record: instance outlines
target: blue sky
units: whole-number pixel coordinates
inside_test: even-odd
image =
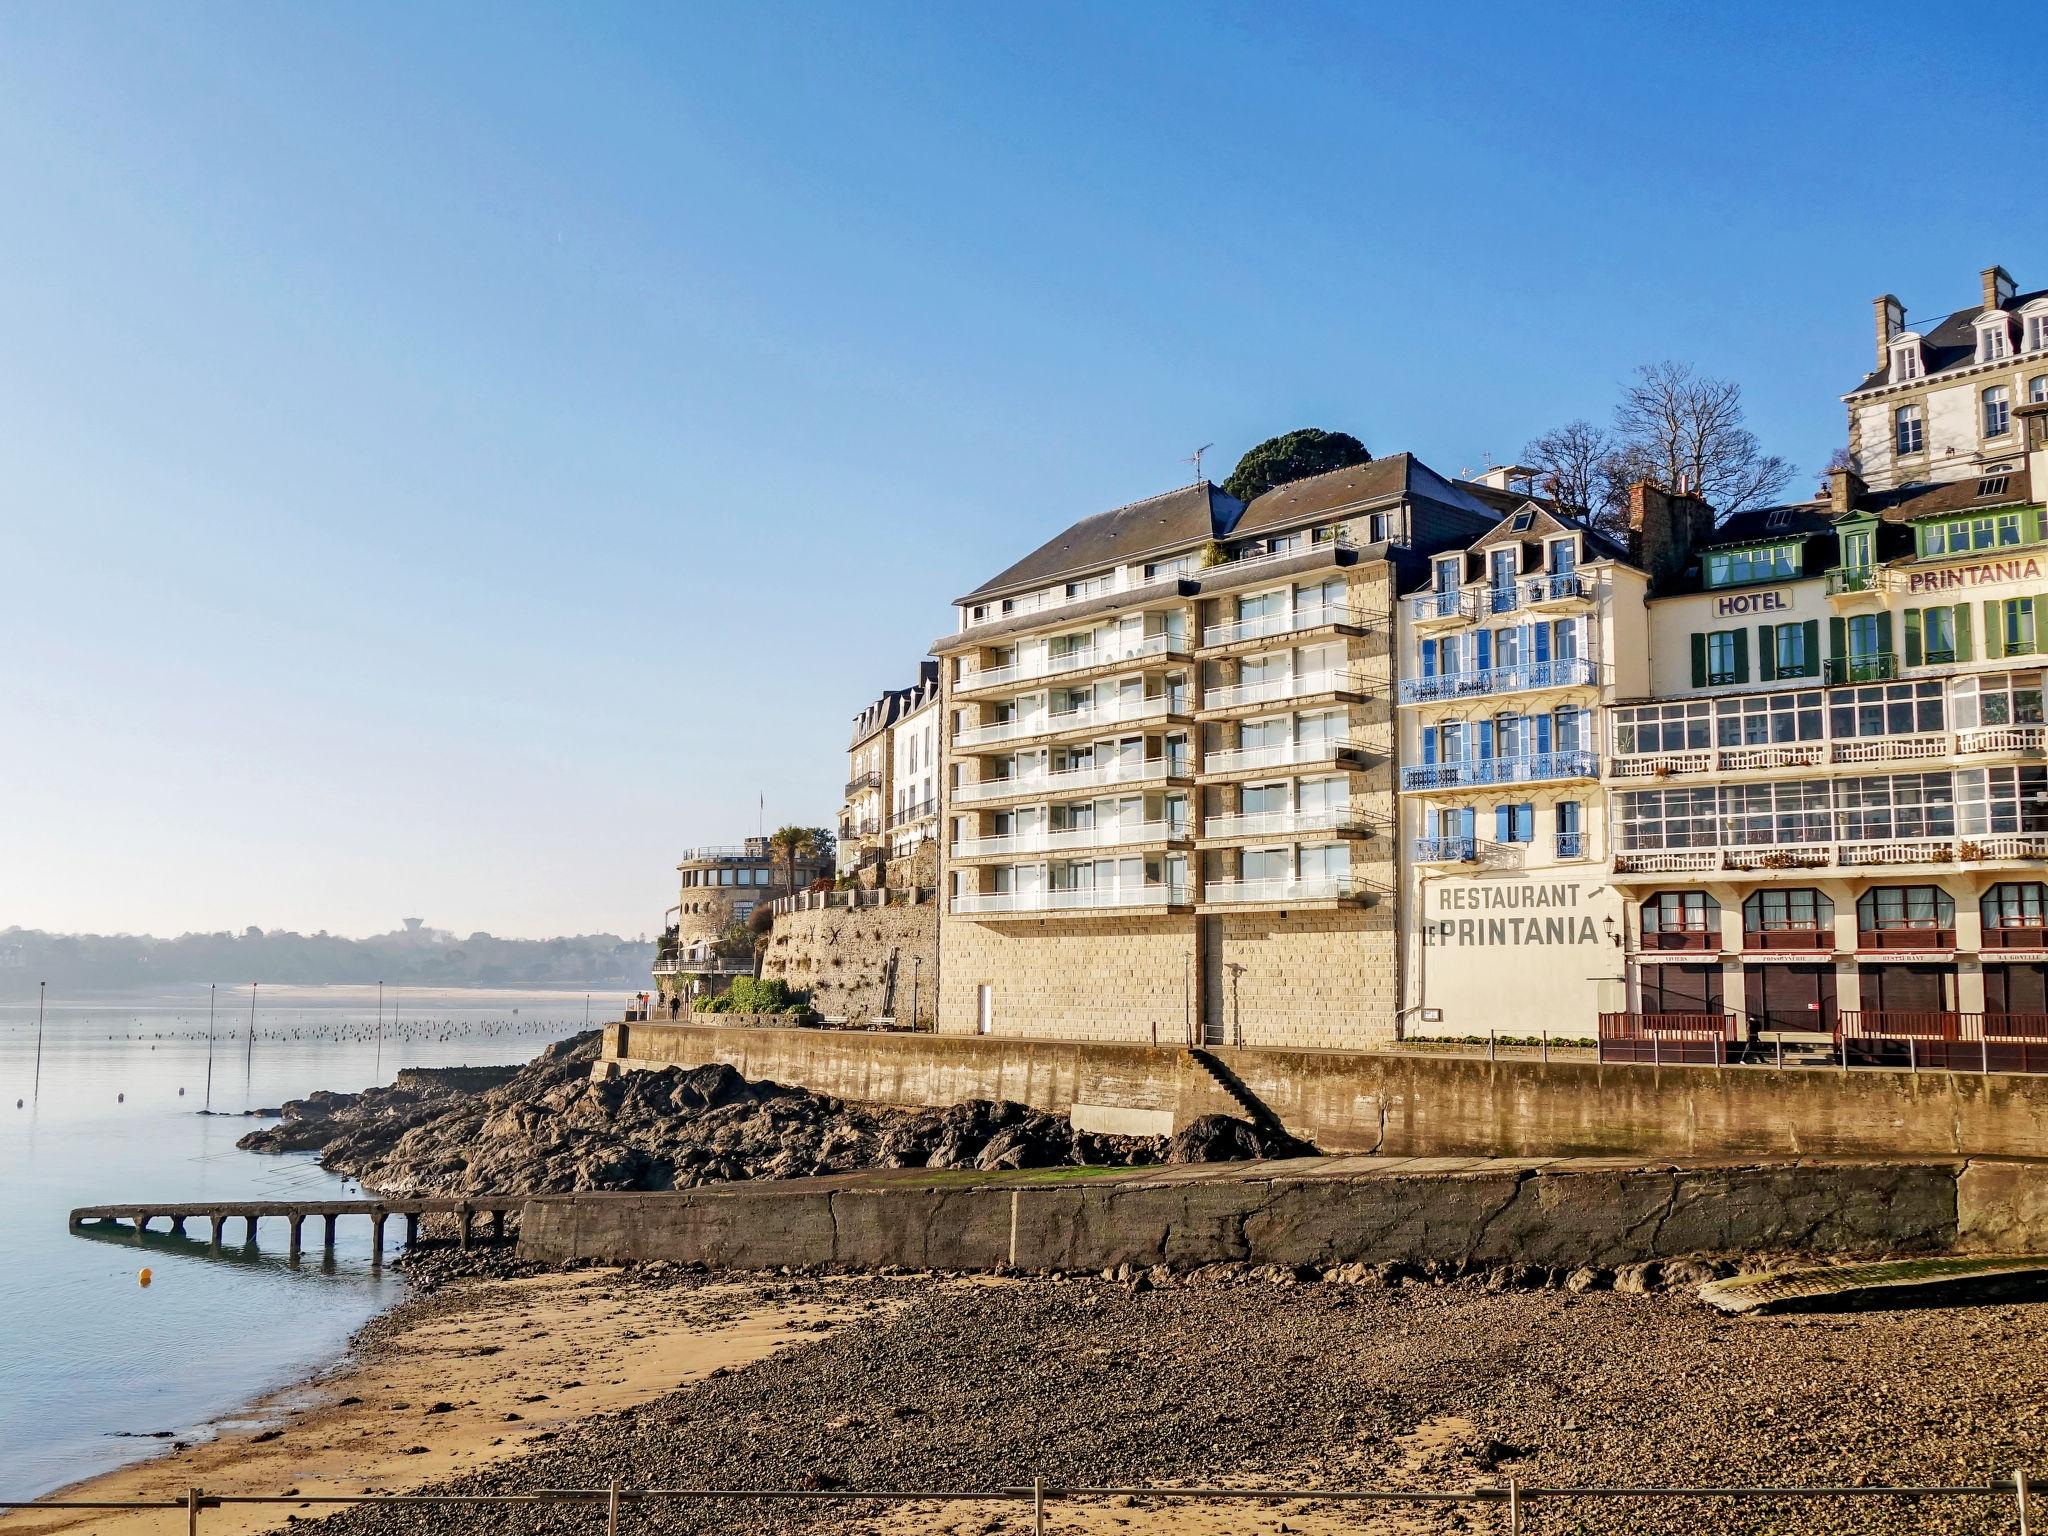
[[[1183,483],[1194,446],[1219,481],[1252,442],[1309,423],[1472,471],[1562,419],[1604,415],[1632,367],[1669,356],[1742,381],[1759,435],[1810,474],[1845,436],[1839,396],[1869,363],[1871,296],[1894,290],[1918,316],[1973,304],[1984,264],[2048,285],[2048,209],[2029,192],[2047,92],[2019,54],[1999,65],[1981,29],[1921,8],[1618,8],[863,4],[834,6],[9,5],[0,21],[0,924],[164,932],[256,924],[363,934],[411,913],[465,932],[650,931],[669,900],[677,850],[779,821],[832,818],[850,716],[950,626],[948,601],[1072,519]]]

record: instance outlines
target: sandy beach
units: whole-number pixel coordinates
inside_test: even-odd
[[[465,1281],[408,1300],[364,1329],[348,1357],[317,1381],[278,1391],[217,1422],[215,1437],[88,1480],[51,1497],[104,1500],[181,1498],[195,1485],[213,1493],[353,1494],[412,1490],[520,1457],[552,1442],[568,1426],[631,1408],[719,1372],[732,1371],[891,1304],[855,1282],[626,1277],[607,1269]],[[170,1530],[176,1516],[161,1510],[106,1512],[29,1510],[0,1516],[0,1533],[86,1532],[141,1536]],[[320,1505],[227,1506],[204,1515],[208,1533],[260,1533],[331,1511]]]

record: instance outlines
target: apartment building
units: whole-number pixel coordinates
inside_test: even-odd
[[[935,709],[937,698],[937,663],[920,662],[917,681],[907,688],[887,690],[855,716],[847,760],[848,776],[838,823],[838,874],[849,878],[871,870],[879,878],[896,843],[912,844],[908,834],[918,819],[904,816],[914,806],[905,799],[906,789],[929,785],[935,771],[906,766],[914,751],[899,752],[897,736],[913,715]],[[936,806],[924,820],[936,825]]]
[[[1604,779],[1611,801],[1614,885],[1623,893],[1628,1008],[1602,1027],[1645,1056],[1694,1024],[1726,1052],[1751,1055],[1822,1046],[1857,1060],[1990,1065],[2007,1040],[2048,1037],[2048,886],[2048,724],[2044,724],[2041,610],[2048,605],[2048,555],[2039,488],[2048,484],[2048,403],[2015,412],[2025,449],[2005,469],[1875,490],[1840,470],[1825,500],[1732,518],[1701,542],[1697,563],[1648,599],[1648,694],[1612,705]]]
[[[1401,600],[1397,707],[1404,879],[1404,1037],[1549,1034],[1591,1037],[1599,1013],[1621,1007],[1620,903],[1611,884],[1600,748],[1603,705],[1648,687],[1644,604],[1650,577],[1623,546],[1528,499],[1473,542],[1434,555],[1424,582]],[[1643,485],[1632,502],[1637,543],[1646,520],[1653,540],[1670,528],[1674,499]],[[1693,529],[1703,527],[1706,509],[1694,502]]]
[[[890,730],[890,808],[887,829],[887,845],[893,881],[895,868],[899,863],[912,862],[937,838],[940,812],[939,747],[940,694],[936,661],[921,664],[919,683],[906,694],[899,719]],[[921,884],[935,883],[936,858],[929,860],[931,879],[914,882]]]
[[[1849,414],[1849,448],[1854,465],[1870,488],[1884,490],[1915,483],[1964,481],[2017,468],[2026,450],[2017,413],[2022,405],[2048,403],[2048,289],[2021,294],[2005,268],[1995,265],[1980,273],[1980,303],[1948,314],[1927,327],[1909,326],[1900,300],[1888,294],[1875,299],[1876,354],[1874,371],[1844,398]]]
[[[1284,1045],[1372,1045],[1394,1037],[1397,985],[1392,706],[1395,591],[1420,556],[1477,537],[1498,519],[1482,489],[1443,478],[1402,454],[1274,489],[1247,507],[1205,482],[1081,521],[959,601],[957,632],[941,640],[946,901],[941,927],[941,1030]]]

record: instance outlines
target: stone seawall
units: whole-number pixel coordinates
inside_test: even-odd
[[[1867,1070],[1647,1067],[1412,1054],[1218,1048],[1211,1053],[1294,1134],[1324,1150],[1407,1156],[1533,1157],[1611,1155],[1633,1158],[1975,1157],[2048,1159],[2048,1077]],[[749,1078],[778,1081],[850,1099],[914,1107],[941,1106],[976,1098],[1008,1099],[1073,1116],[1082,1127],[1151,1135],[1173,1131],[1208,1113],[1242,1113],[1205,1068],[1183,1049],[945,1034],[902,1035],[635,1024],[608,1028],[602,1070],[725,1062]]]
[[[909,1026],[914,997],[922,1027],[930,1028],[938,1015],[938,903],[927,901],[919,904],[853,908],[838,907],[786,913],[777,918],[763,959],[762,975],[810,993],[813,1007],[822,1015],[858,1024],[889,1014]],[[887,998],[888,967],[893,953],[896,969],[893,1008]]]
[[[665,1261],[741,1269],[818,1265],[1095,1271],[1120,1265],[1193,1267],[1218,1262],[1325,1266],[1344,1263],[1607,1266],[1695,1254],[1963,1251],[2030,1252],[2048,1249],[2048,1167],[1947,1162],[1625,1165],[1606,1159],[1515,1160],[1350,1158],[1145,1170],[1053,1170],[1011,1175],[871,1174],[649,1194],[535,1196],[523,1212],[520,1253],[539,1260]]]
[[[443,1088],[461,1092],[482,1093],[498,1087],[510,1081],[521,1069],[517,1064],[502,1066],[409,1067],[400,1069],[395,1078],[395,1086],[402,1088]]]

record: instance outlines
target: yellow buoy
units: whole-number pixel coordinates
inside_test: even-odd
[[[152,1283],[153,1273],[152,1268],[144,1267],[138,1273],[138,1284],[143,1287],[147,1287]]]

